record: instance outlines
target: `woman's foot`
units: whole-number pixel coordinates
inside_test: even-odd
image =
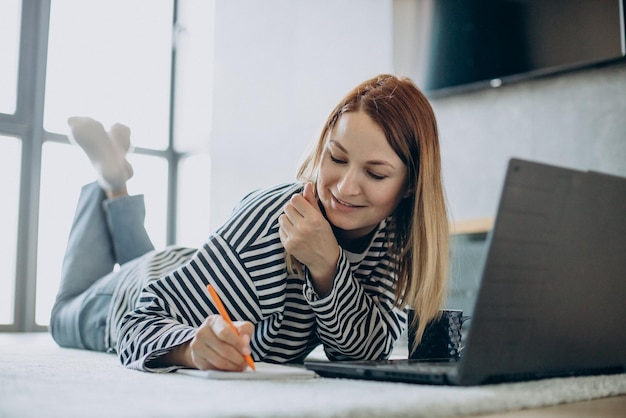
[[[109,133],[109,137],[118,150],[124,153],[124,155],[129,152],[131,147],[130,138],[130,128],[125,125],[119,123],[115,123],[115,124],[111,126]]]
[[[88,117],[71,117],[67,120],[72,134],[70,138],[84,150],[97,172],[98,176],[98,182],[105,191],[109,197],[126,194],[126,183],[133,175],[133,169],[126,159],[126,155],[130,147],[130,129],[124,125],[116,124],[111,127],[111,131],[107,133],[100,122]]]

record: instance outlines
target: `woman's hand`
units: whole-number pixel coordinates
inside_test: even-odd
[[[284,214],[279,217],[279,233],[281,241],[286,250],[308,268],[316,291],[321,296],[325,296],[331,289],[336,268],[340,253],[339,247],[331,226],[322,213],[315,195],[313,183],[307,183],[302,194],[295,194],[284,207]]]
[[[220,315],[210,315],[199,328],[194,338],[190,341],[176,348],[161,358],[158,365],[175,365],[206,370],[244,371],[248,366],[243,355],[250,355],[250,340],[255,327],[251,322],[243,321],[233,322],[238,331],[239,336]]]

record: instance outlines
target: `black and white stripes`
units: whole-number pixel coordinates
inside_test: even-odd
[[[206,283],[212,283],[233,320],[247,320],[256,324],[251,346],[254,359],[272,362],[300,361],[317,345],[322,343],[330,359],[380,359],[388,356],[405,323],[405,314],[394,306],[394,276],[390,271],[391,262],[387,255],[386,221],[382,222],[365,254],[354,255],[342,250],[333,287],[329,296],[318,298],[307,276],[300,278],[287,275],[284,250],[278,235],[278,219],[284,205],[294,193],[302,192],[302,185],[290,184],[251,193],[235,209],[230,219],[195,253],[188,249],[170,248],[163,252],[151,253],[123,268],[127,271],[114,297],[110,318],[111,346],[117,341],[117,349],[122,363],[131,368],[153,370],[146,363],[191,338],[207,316],[217,312],[206,292]]]

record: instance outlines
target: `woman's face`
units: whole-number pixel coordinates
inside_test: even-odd
[[[327,218],[332,225],[341,230],[341,238],[351,240],[361,238],[373,231],[381,221],[390,215],[407,193],[407,167],[389,145],[382,129],[363,111],[344,113],[327,137],[319,170],[317,189],[318,196],[325,210]]]

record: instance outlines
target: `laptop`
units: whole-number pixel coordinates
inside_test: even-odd
[[[626,178],[591,172],[585,172],[517,159],[510,159],[493,228],[490,233],[481,281],[463,354],[458,361],[391,360],[383,361],[306,361],[304,366],[322,376],[431,384],[461,385],[465,386],[563,376],[621,373],[626,371],[626,225]]]

